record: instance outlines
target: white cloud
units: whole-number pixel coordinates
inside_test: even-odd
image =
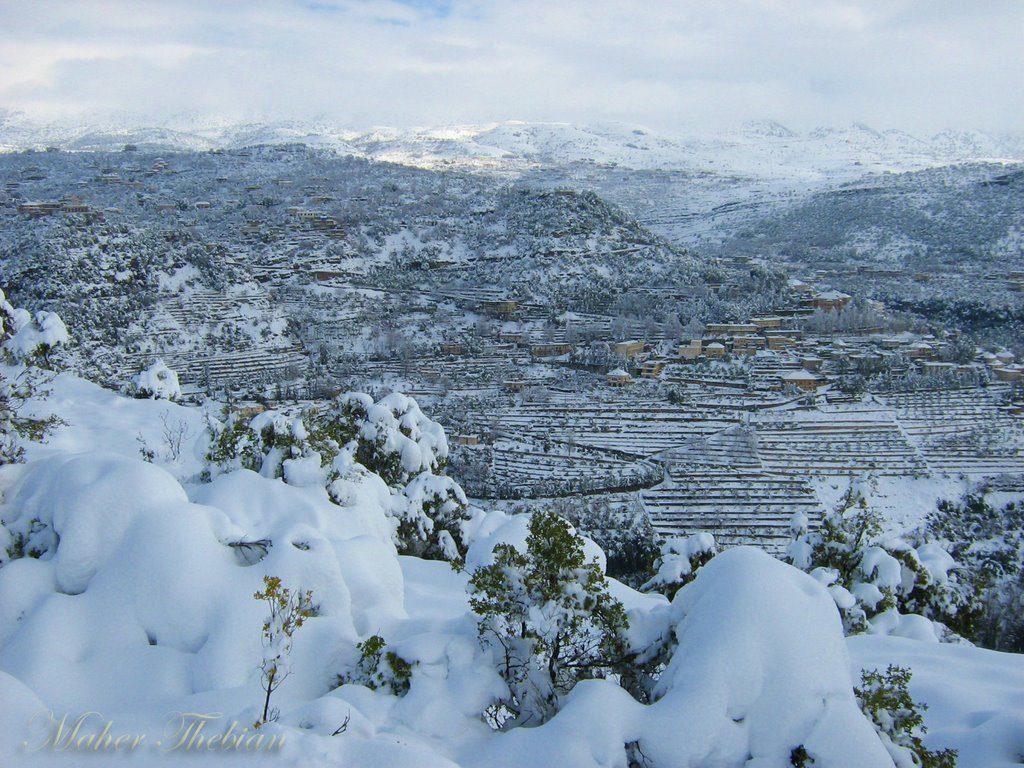
[[[1016,0],[988,0],[979,4],[934,0],[648,0],[642,4],[620,0],[407,0],[224,0],[216,3],[194,0],[85,0],[40,2],[9,4],[0,34],[0,106],[48,115],[131,111],[155,120],[181,111],[206,116],[329,118],[347,124],[429,124],[506,119],[587,121],[610,119],[668,127],[678,125],[715,126],[765,116],[798,126],[859,121],[924,131],[949,127],[1018,128],[1024,109],[1020,73],[1024,68],[1019,32],[1024,26],[1024,6]]]

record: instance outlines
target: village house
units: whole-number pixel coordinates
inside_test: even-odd
[[[645,352],[645,345],[643,341],[637,340],[629,340],[616,343],[613,348],[613,352],[617,355],[628,358],[634,357]]]
[[[611,371],[606,374],[606,383],[612,387],[624,387],[632,383],[632,378],[629,373],[622,369],[618,368]]]
[[[468,446],[476,446],[480,445],[480,437],[476,435],[469,435],[459,434],[452,437],[452,442],[457,445]]]
[[[934,350],[931,344],[925,341],[918,341],[911,345],[906,351],[907,356],[913,359],[919,360],[932,358],[934,354]]]
[[[815,391],[824,381],[815,373],[802,369],[793,371],[780,375],[780,379],[783,386],[792,386],[805,391]]]
[[[327,282],[334,279],[346,277],[348,273],[342,271],[325,268],[320,268],[313,270],[312,275],[316,282]]]
[[[57,202],[25,202],[17,206],[17,212],[28,216],[31,218],[35,218],[52,215],[60,211],[62,207],[61,203]]]
[[[463,348],[462,344],[455,342],[444,342],[439,345],[439,354],[446,356],[457,356],[463,354]]]
[[[485,300],[480,302],[479,307],[481,310],[496,317],[503,318],[510,318],[516,315],[518,308],[518,301],[509,299],[501,299],[497,300]]]
[[[796,340],[789,336],[773,336],[775,335],[766,337],[768,349],[773,350],[781,350],[791,348],[796,344]]]
[[[837,311],[843,309],[851,301],[852,297],[848,294],[838,291],[832,290],[817,294],[813,297],[812,304],[814,308],[827,311]]]
[[[1020,381],[1024,376],[1024,372],[1016,365],[1011,367],[998,367],[992,368],[992,372],[998,381],[1011,382]]]
[[[677,353],[679,358],[685,360],[693,360],[701,356],[702,352],[702,339],[693,339],[686,345],[679,345]]]
[[[758,326],[752,323],[711,323],[706,325],[705,332],[705,336],[728,336],[756,334],[760,330]]]
[[[726,349],[724,345],[718,342],[712,342],[704,347],[704,355],[709,358],[723,358],[726,353]]]
[[[660,376],[665,367],[665,361],[660,359],[651,359],[645,361],[641,364],[639,369],[641,377],[655,379]]]
[[[766,348],[766,340],[763,336],[755,335],[738,335],[733,338],[733,352],[740,354],[754,354],[757,350]]]
[[[921,361],[919,365],[921,372],[925,374],[937,374],[945,372],[954,373],[957,368],[956,364],[950,362],[928,361]]]
[[[530,352],[533,357],[552,357],[571,354],[573,350],[572,344],[564,343],[544,343],[531,345]]]

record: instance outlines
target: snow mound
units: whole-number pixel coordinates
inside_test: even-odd
[[[588,680],[575,686],[563,711],[539,729],[521,729],[460,758],[465,766],[557,765],[566,768],[624,765],[626,745],[635,743],[651,765],[777,768],[790,765],[791,751],[802,744],[817,765],[856,768],[892,766],[890,757],[856,703],[842,628],[830,595],[809,576],[753,548],[739,547],[717,556],[700,570],[694,582],[680,590],[671,606],[662,607],[678,643],[657,690],[658,700],[648,707],[638,703],[620,688],[606,681]]]
[[[0,670],[15,676],[54,711],[146,709],[151,712],[185,710],[187,698],[203,692],[244,690],[244,706],[232,695],[215,700],[251,723],[255,716],[244,709],[260,700],[258,672],[265,607],[251,598],[265,575],[275,575],[294,589],[312,589],[317,612],[297,640],[293,654],[296,669],[283,696],[309,700],[329,691],[332,670],[361,637],[404,615],[402,573],[380,508],[346,509],[330,504],[323,489],[297,488],[244,471],[224,476],[195,494],[202,503],[192,503],[174,477],[150,463],[113,454],[57,455],[22,466],[4,467],[0,481],[6,492],[0,512],[5,549],[20,535],[37,556],[13,559],[0,568]],[[252,545],[263,557],[238,557],[239,545]]]
[[[139,395],[155,399],[175,400],[181,397],[181,390],[177,373],[171,369],[161,360],[157,358],[148,368],[137,375],[134,380],[135,390]]]

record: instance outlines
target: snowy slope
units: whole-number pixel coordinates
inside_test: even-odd
[[[202,484],[193,479],[203,439],[195,434],[180,460],[141,461],[132,434],[157,441],[167,414],[198,430],[202,413],[155,401],[129,401],[67,375],[52,380],[50,396],[31,405],[36,414],[57,413],[63,420],[47,444],[31,448],[28,463],[0,468],[4,534],[31,523],[38,542],[53,534],[43,555],[5,561],[0,574],[0,763],[19,765],[74,765],[106,730],[112,739],[94,752],[126,754],[139,766],[197,764],[198,750],[238,764],[416,766],[626,766],[626,744],[636,744],[654,765],[786,767],[792,749],[802,743],[820,766],[889,766],[893,765],[854,701],[851,687],[860,668],[895,661],[920,669],[913,692],[935,706],[930,746],[961,748],[964,766],[1007,766],[1020,753],[1022,657],[918,641],[868,638],[844,642],[832,599],[812,578],[751,548],[737,548],[717,557],[671,602],[611,584],[630,615],[630,642],[638,647],[663,634],[676,645],[651,705],[640,704],[611,681],[593,680],[577,685],[560,713],[544,726],[495,733],[479,717],[502,684],[491,659],[482,651],[465,593],[466,576],[441,563],[398,557],[387,533],[381,499],[367,484],[339,508],[320,487],[298,487],[241,470]],[[251,598],[265,574],[312,593],[318,611],[295,636],[290,675],[274,696],[281,718],[253,733],[263,694],[258,681],[264,604]],[[410,691],[404,697],[334,680],[359,658],[355,643],[376,632],[414,666]],[[523,520],[495,513],[481,521],[467,563],[481,563],[497,541],[522,542]],[[266,557],[255,563],[237,558],[229,543],[269,539]],[[67,733],[84,714],[76,740]]]

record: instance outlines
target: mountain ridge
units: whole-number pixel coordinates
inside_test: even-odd
[[[462,170],[521,172],[539,167],[587,164],[642,170],[675,170],[753,175],[760,177],[830,177],[868,170],[896,172],[966,162],[1024,160],[1024,132],[991,135],[980,131],[945,131],[924,138],[896,129],[879,130],[861,123],[797,131],[773,120],[752,121],[720,134],[663,133],[637,125],[610,122],[580,125],[570,123],[509,121],[474,124],[410,128],[377,127],[366,129],[344,128],[324,122],[291,121],[198,123],[193,118],[167,121],[164,125],[110,125],[99,122],[43,124],[18,113],[0,110],[0,151],[40,150],[51,147],[67,151],[114,151],[130,144],[153,151],[206,151],[236,149],[252,145],[301,143],[349,155],[432,169],[455,167]]]

